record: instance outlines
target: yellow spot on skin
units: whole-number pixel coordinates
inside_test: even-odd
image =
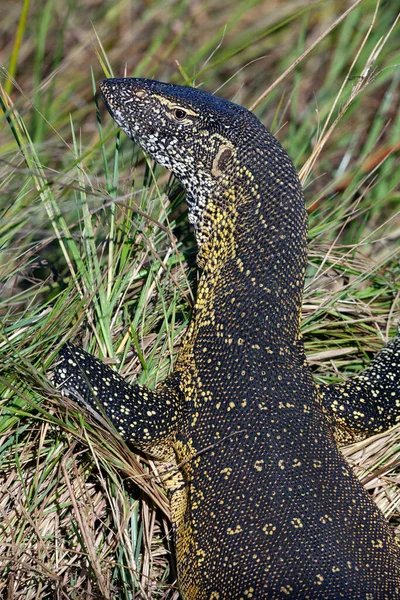
[[[300,518],[295,518],[291,520],[291,522],[296,529],[298,528],[302,528],[303,526],[303,524]]]
[[[230,527],[227,528],[227,534],[230,535],[235,535],[240,533],[243,531],[241,526],[239,525],[240,524],[236,525],[235,529],[233,529]]]
[[[267,535],[273,535],[276,530],[276,526],[271,523],[267,523],[263,528],[263,532]]]
[[[328,515],[327,514],[320,517],[319,521],[323,524],[325,524],[329,522],[332,522],[332,518]]]
[[[286,595],[290,596],[294,590],[295,589],[291,586],[287,584],[285,586],[281,587],[281,589],[280,591]]]
[[[230,467],[226,467],[220,471],[221,474],[225,474],[224,479],[227,481],[232,472],[232,468]]]
[[[205,551],[201,549],[197,549],[196,551],[197,561],[200,566],[204,561],[207,555],[206,555]]]

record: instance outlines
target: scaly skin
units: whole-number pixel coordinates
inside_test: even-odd
[[[102,96],[113,118],[134,141],[181,180],[186,190],[190,221],[194,224],[199,249],[197,262],[202,270],[194,312],[172,376],[155,392],[129,385],[99,361],[71,345],[63,347],[55,379],[64,392],[95,407],[99,404],[124,438],[175,468],[172,475],[163,475],[170,496],[180,591],[185,600],[312,599],[400,599],[400,555],[391,532],[338,450],[332,425],[337,401],[346,403],[350,414],[359,409],[356,399],[346,399],[346,388],[317,389],[306,361],[299,326],[307,251],[307,220],[301,187],[293,165],[282,147],[254,115],[241,107],[201,91],[143,79],[108,79],[101,84]],[[358,380],[356,387],[366,391],[368,386]],[[363,404],[374,404],[372,397]],[[365,427],[372,426],[368,416]],[[362,427],[363,416],[356,421]]]
[[[343,383],[320,387],[319,391],[323,405],[331,417],[335,428],[335,435],[338,441],[348,443],[365,438],[369,434],[381,433],[400,421],[400,338],[399,330],[397,336],[390,341],[374,358],[366,369],[360,374]]]

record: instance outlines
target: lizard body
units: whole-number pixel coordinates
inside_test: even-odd
[[[201,276],[193,315],[172,376],[156,392],[128,384],[113,371],[80,349],[65,345],[55,377],[66,393],[95,406],[99,403],[122,436],[136,446],[175,467],[173,474],[163,476],[170,497],[180,591],[185,600],[308,599],[400,599],[400,554],[390,530],[338,450],[335,435],[335,402],[348,393],[344,388],[318,389],[307,365],[300,330],[301,305],[307,257],[307,219],[301,186],[292,162],[272,134],[248,110],[199,90],[142,79],[106,79],[101,86],[102,96],[113,118],[136,143],[178,177],[186,189],[190,221],[195,227]],[[365,417],[365,428],[381,426],[379,414],[373,423]],[[398,365],[400,343],[395,342],[394,355]],[[365,382],[356,382],[359,389],[367,390]],[[374,399],[371,395],[363,402],[372,406]],[[352,408],[357,411],[357,394]]]

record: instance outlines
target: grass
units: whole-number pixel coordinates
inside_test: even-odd
[[[303,332],[308,353],[317,381],[336,381],[359,371],[394,332],[400,317],[398,242],[400,234],[399,103],[400,83],[398,29],[390,32],[397,15],[394,4],[365,0],[326,36],[293,70],[289,68],[348,7],[340,2],[223,2],[211,8],[206,2],[171,1],[140,4],[125,0],[96,4],[48,0],[40,5],[27,0],[23,4],[5,3],[0,9],[1,34],[4,40],[1,99],[3,112],[0,122],[0,271],[1,275],[0,390],[0,596],[6,598],[178,598],[170,555],[168,505],[151,461],[136,454],[114,435],[107,423],[96,423],[71,402],[60,398],[47,379],[61,340],[72,339],[113,365],[128,378],[154,387],[169,373],[188,322],[193,299],[195,243],[186,221],[183,194],[166,172],[147,160],[115,127],[104,110],[93,101],[94,90],[105,73],[155,77],[175,83],[193,82],[254,109],[287,149],[303,176],[310,217],[310,261],[303,308]],[[395,529],[399,526],[399,429],[343,449],[367,488]],[[263,92],[288,69],[290,73],[263,99]]]

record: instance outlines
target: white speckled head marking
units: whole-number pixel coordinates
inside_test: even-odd
[[[242,178],[245,173],[235,170],[235,148],[242,134],[242,122],[244,113],[249,122],[257,123],[255,117],[244,108],[212,96],[201,90],[166,84],[160,82],[128,78],[123,80],[113,79],[103,81],[100,87],[102,98],[118,125],[151,156],[160,164],[173,172],[185,187],[189,212],[189,220],[194,226],[199,246],[203,241],[203,236],[207,237],[211,226],[207,223],[202,232],[203,212],[210,199],[216,204],[224,204],[228,201],[226,192],[228,177],[230,184],[236,179]],[[185,146],[180,141],[183,132],[185,137]]]

